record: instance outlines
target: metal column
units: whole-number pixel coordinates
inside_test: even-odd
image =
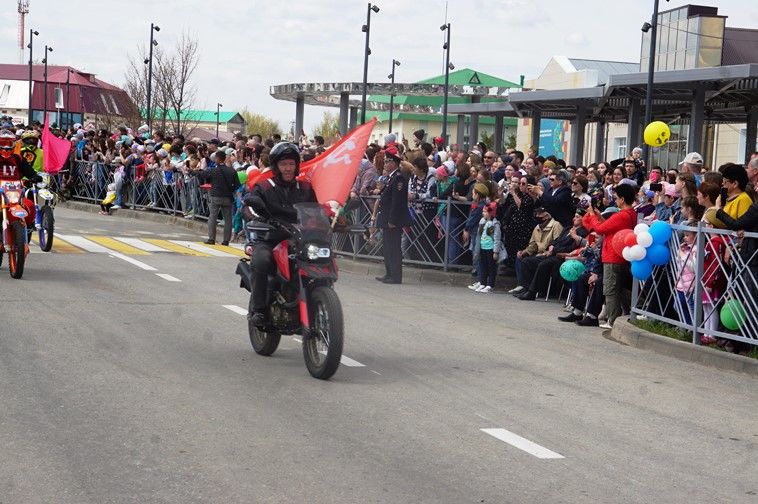
[[[537,152],[539,152],[540,133],[541,127],[541,111],[534,110],[531,121],[530,140],[530,146],[537,147]]]
[[[340,95],[339,120],[339,130],[340,134],[344,136],[348,132],[349,109],[349,94],[343,91]]]
[[[641,108],[640,100],[631,100],[630,102],[628,119],[627,138],[626,155],[631,155],[631,150],[640,143],[640,130]]]
[[[504,118],[504,114],[495,114],[495,133],[494,146],[488,146],[498,153],[502,153],[504,126],[503,128]]]
[[[584,106],[577,106],[576,117],[571,123],[570,160],[570,164],[577,166],[582,164],[585,144],[586,110]]]
[[[304,98],[302,95],[298,95],[296,99],[296,106],[295,129],[295,140],[296,142],[300,132],[303,128],[304,120]]]
[[[350,130],[354,129],[357,125],[357,115],[358,117],[357,107],[350,107],[349,110],[349,128]]]
[[[758,132],[758,106],[753,106],[748,112],[747,118],[746,131],[745,158],[745,164],[749,161],[752,154],[756,148],[756,143]]]
[[[694,90],[687,142],[687,152],[702,152],[703,143],[702,139],[704,116],[705,88],[699,87]]]
[[[456,142],[459,149],[463,149],[465,140],[465,116],[460,113],[457,117],[457,121]]]
[[[471,114],[471,119],[469,131],[470,131],[469,140],[469,147],[470,149],[479,142],[479,115],[475,114]],[[471,103],[480,103],[480,96],[472,96]]]
[[[595,127],[596,128],[595,135],[595,147],[594,158],[593,162],[599,162],[605,159],[605,137],[606,121],[603,120],[596,122]]]

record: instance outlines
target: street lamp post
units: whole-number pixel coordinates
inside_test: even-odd
[[[44,106],[43,125],[47,120],[47,116],[48,106],[47,108],[48,100],[48,53],[53,52],[53,48],[46,45],[45,48],[45,56],[43,60],[44,66]]]
[[[217,103],[216,122],[216,139],[220,138],[219,137],[219,133],[220,113],[220,109],[223,105],[221,103]]]
[[[645,101],[645,115],[644,122],[645,128],[652,120],[652,100],[654,77],[656,54],[656,45],[658,18],[659,0],[654,0],[654,8],[651,23],[644,23],[641,29],[644,33],[650,31],[651,35],[650,42],[647,85]],[[645,168],[649,171],[650,163],[650,147],[643,141],[643,149],[642,158],[645,164]]]
[[[34,35],[40,35],[36,30],[30,29],[29,43],[27,46],[29,49],[29,87],[28,92],[29,96],[28,101],[28,125],[32,125],[31,124],[33,120],[32,113],[32,93],[33,77],[32,73],[33,67],[33,39]]]
[[[364,62],[363,78],[362,99],[362,103],[361,122],[362,124],[366,122],[366,112],[368,65],[368,59],[371,52],[369,47],[370,27],[371,12],[377,13],[381,10],[378,6],[368,3],[366,24],[362,26],[362,30],[366,35],[365,39]]]
[[[394,97],[395,89],[394,91],[395,77],[395,71],[397,66],[400,66],[400,62],[394,59],[392,61],[392,70],[390,75],[387,77],[391,79],[390,107],[389,108],[389,133],[392,133],[393,111],[394,101]]]
[[[150,36],[149,56],[146,62],[148,65],[148,75],[146,95],[147,107],[147,122],[149,134],[152,135],[152,112],[151,108],[152,100],[152,74],[153,52],[153,48],[159,44],[154,39],[154,32],[160,32],[160,27],[151,22]]]
[[[447,126],[448,104],[449,82],[449,71],[454,67],[450,62],[450,40],[451,26],[449,22],[439,27],[441,31],[446,31],[446,41],[443,45],[443,49],[445,50],[445,70],[444,93],[444,98],[442,114],[443,114],[442,136],[443,142],[443,150],[447,145]]]
[[[71,126],[71,115],[69,99],[70,99],[70,80],[71,68],[67,68],[66,96],[65,105],[66,114],[65,115],[66,119],[65,120],[67,124],[67,128]],[[60,126],[63,131],[63,124],[60,124]]]

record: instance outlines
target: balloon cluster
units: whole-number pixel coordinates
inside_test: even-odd
[[[667,243],[672,234],[672,229],[669,223],[662,221],[655,221],[649,226],[643,223],[638,224],[633,230],[628,229],[617,232],[613,238],[612,245],[614,250],[622,255],[624,259],[630,262],[632,275],[639,280],[645,280],[650,277],[654,266],[661,266],[666,264],[670,257]]]
[[[248,178],[255,175],[260,171],[256,166],[251,166],[244,171],[238,171],[237,173],[238,179],[241,184],[245,184],[247,182]]]

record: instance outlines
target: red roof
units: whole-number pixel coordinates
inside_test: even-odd
[[[94,74],[83,72],[69,66],[62,66],[50,65],[48,68],[48,83],[66,83],[68,78],[71,84],[75,84],[84,86],[97,87],[105,89],[120,90],[119,88],[99,79],[95,78]],[[0,64],[0,79],[11,80],[19,80],[28,81],[29,77],[29,69],[28,65],[14,64]],[[32,65],[32,79],[37,82],[44,82],[44,65]],[[70,78],[66,75],[70,70]]]

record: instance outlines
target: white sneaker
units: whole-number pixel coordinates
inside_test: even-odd
[[[509,294],[515,294],[520,292],[524,290],[524,287],[519,285],[519,286],[516,287],[508,291]]]
[[[110,208],[113,210],[116,210],[121,209],[121,206],[119,205],[114,205]]]
[[[604,329],[612,329],[612,325],[610,324],[607,321],[599,325],[599,328]]]
[[[477,281],[473,284],[469,285],[468,288],[469,289],[476,291],[480,286],[481,288],[481,283]]]
[[[483,293],[490,293],[492,289],[492,287],[488,286],[481,286],[474,292]]]

